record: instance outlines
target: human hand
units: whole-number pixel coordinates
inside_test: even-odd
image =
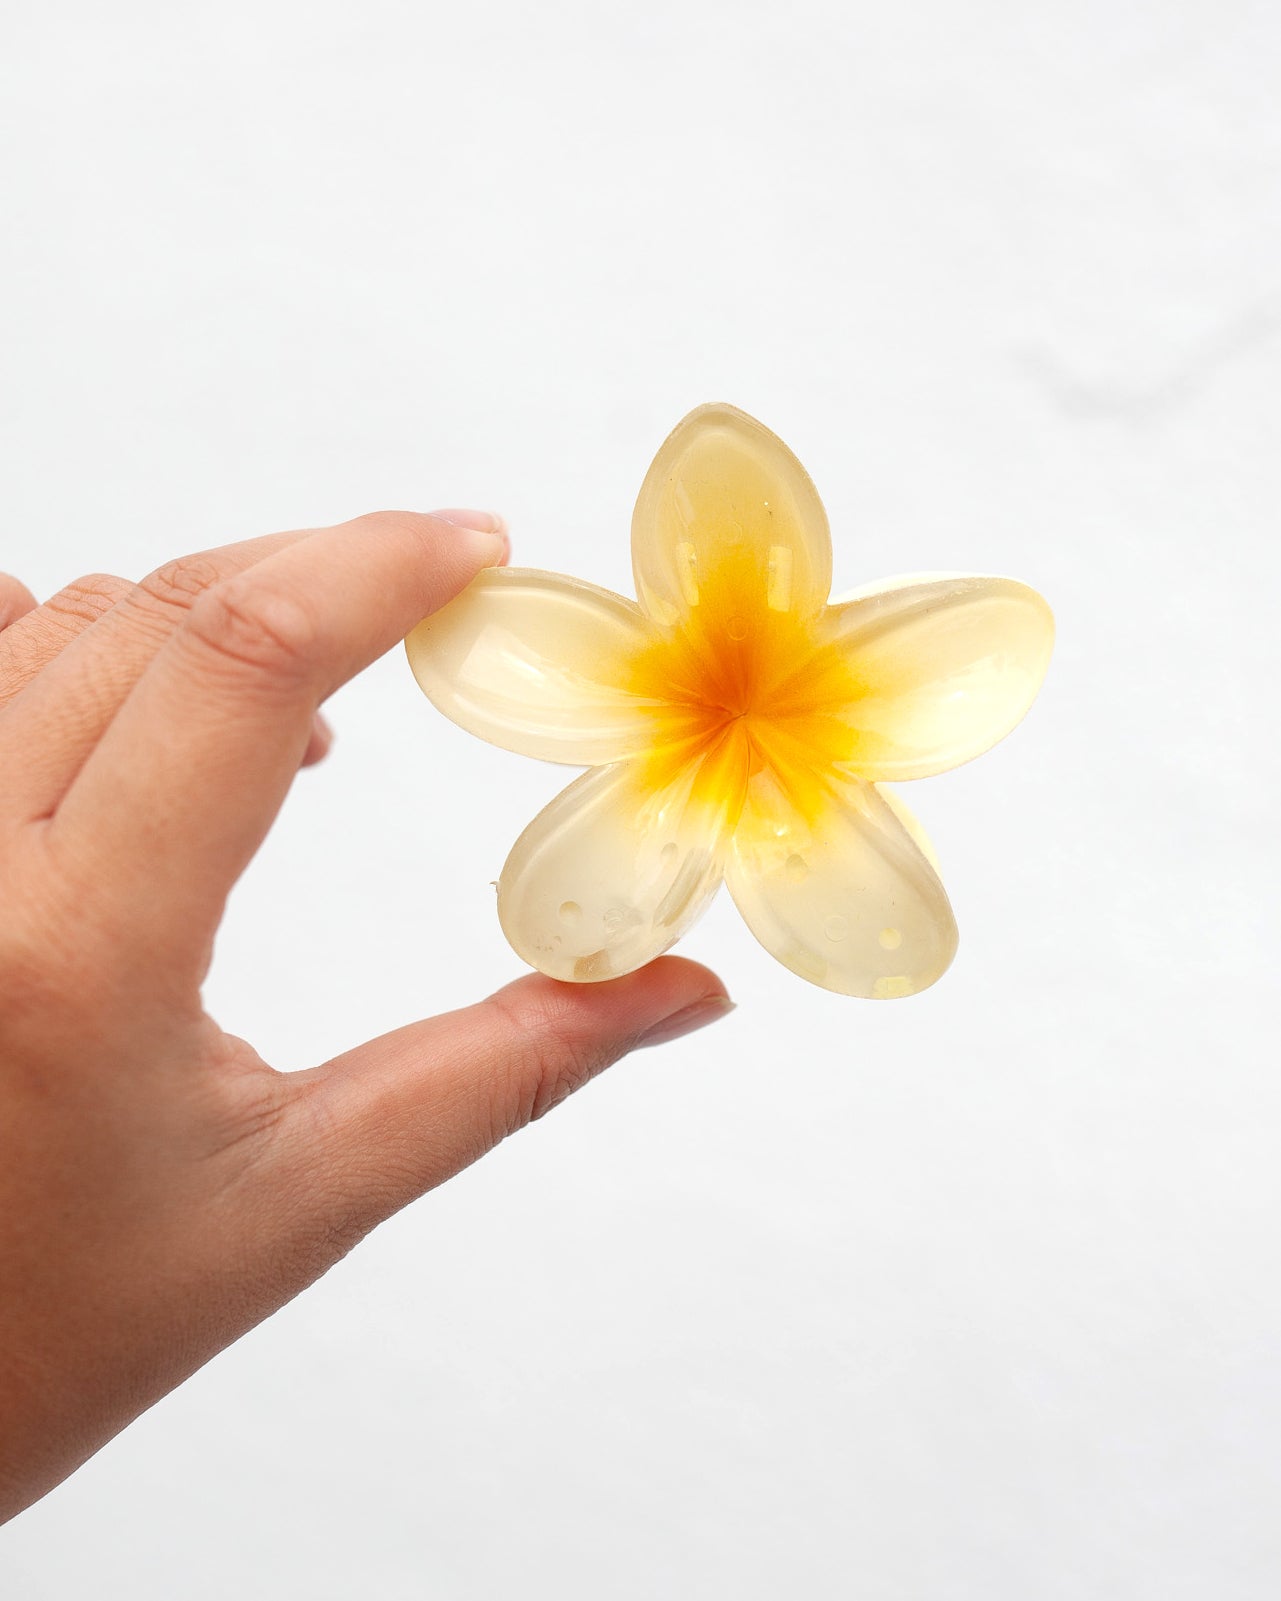
[[[0,578],[0,1496],[0,1520],[44,1494],[155,1400],[324,1272],[377,1223],[468,1164],[632,1048],[685,1034],[729,1008],[719,980],[695,963],[668,957],[615,982],[574,986],[530,974],[476,1005],[399,1029],[306,1072],[281,1075],[204,1013],[199,994],[228,892],[269,829],[299,766],[323,756],[328,739],[316,711],[326,697],[507,553],[501,522],[485,513],[377,514],[329,529],[270,536],[170,563],[136,586],[105,575],[81,581],[40,607],[16,581]]]

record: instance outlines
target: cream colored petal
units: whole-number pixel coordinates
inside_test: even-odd
[[[726,632],[737,640],[759,612],[811,616],[826,602],[831,582],[831,543],[825,511],[810,478],[788,448],[762,424],[731,406],[715,404],[698,408],[679,424],[658,452],[643,483],[634,512],[632,532],[633,566],[640,605],[664,627],[693,619],[708,635]]]
[[[925,857],[936,875],[941,879],[942,875],[941,865],[933,843],[920,821],[898,793],[884,786],[877,786],[876,792],[880,798],[893,813],[913,842]]]
[[[1035,590],[1007,578],[953,576],[896,580],[829,608],[820,626],[820,639],[840,649],[855,686],[848,702],[833,710],[850,732],[847,767],[871,780],[906,780],[947,770],[975,757],[1003,738],[1027,712],[1043,679],[1053,647],[1054,625],[1050,608]]]
[[[556,979],[584,982],[616,977],[640,967],[670,947],[698,919],[722,881],[729,831],[740,806],[747,773],[743,742],[727,739],[707,757],[680,762],[637,761],[591,771],[568,787],[529,826],[514,845],[499,881],[498,912],[505,935],[522,959]]]
[[[935,869],[883,793],[856,779],[821,781],[826,803],[819,805],[812,790],[803,815],[767,768],[751,779],[726,877],[735,901],[756,938],[790,970],[831,991],[869,998],[896,998],[922,991],[943,975],[955,952],[958,935],[949,902]]]
[[[481,573],[456,600],[417,626],[405,643],[416,680],[435,705],[460,726],[492,743],[521,754],[578,765],[604,765],[643,751],[662,738],[660,704],[634,683],[639,660],[653,654],[654,630],[633,602],[584,582],[534,570],[490,569]]]

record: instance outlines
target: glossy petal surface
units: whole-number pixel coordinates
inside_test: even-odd
[[[935,870],[885,797],[873,786],[854,779],[833,779],[828,786],[831,803],[808,815],[800,811],[769,769],[752,776],[726,876],[733,898],[756,938],[791,971],[831,991],[869,998],[897,998],[921,991],[940,978],[955,954],[958,934],[946,894]]]
[[[973,759],[1005,736],[1023,718],[1042,682],[1055,639],[1052,612],[1037,592],[1014,580],[976,576],[901,580],[827,609],[818,635],[825,646],[834,648],[855,683],[851,698],[830,711],[851,736],[842,758],[850,770],[870,779],[905,780],[941,772]]]
[[[725,738],[706,754],[635,761],[597,769],[576,781],[539,814],[514,845],[499,881],[498,911],[504,933],[519,956],[548,975],[564,980],[591,981],[622,975],[643,965],[670,947],[698,918],[722,881],[729,836],[746,781],[746,748],[742,740]]]
[[[957,931],[929,839],[909,809],[879,781],[917,778],[967,762],[1004,736],[1024,715],[1042,680],[1053,644],[1053,618],[1040,595],[1011,579],[934,575],[891,581],[829,605],[831,549],[824,507],[798,460],[766,427],[728,405],[710,405],[691,413],[663,444],[643,483],[633,519],[632,554],[640,606],[589,585],[538,572],[489,572],[407,642],[418,681],[445,714],[489,741],[526,754],[593,767],[539,815],[514,846],[499,884],[499,916],[510,943],[527,962],[559,980],[594,981],[630,972],[664,951],[693,923],[724,877],[756,938],[793,972],[838,993],[879,998],[913,995],[943,974],[956,950]]]
[[[664,443],[647,473],[635,507],[632,530],[633,568],[641,607],[663,627],[692,627],[711,638],[743,638],[740,629],[755,628],[757,619],[783,615],[810,619],[826,603],[831,581],[831,544],[826,515],[814,485],[791,451],[761,423],[732,407],[718,404],[701,407],[685,418]]]
[[[460,726],[494,744],[530,756],[578,765],[602,765],[641,753],[656,743],[658,703],[634,684],[636,662],[650,651],[654,631],[633,602],[594,586],[557,575],[517,569],[486,569],[454,602],[419,625],[405,641],[410,664],[421,687],[437,707]]]

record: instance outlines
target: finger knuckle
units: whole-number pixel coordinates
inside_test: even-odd
[[[306,1266],[307,1277],[314,1280],[345,1257],[369,1232],[370,1224],[361,1208],[330,1208],[316,1218],[299,1246],[299,1253]]]
[[[55,619],[71,633],[97,621],[125,597],[132,586],[125,579],[106,573],[92,573],[80,577],[62,588],[43,605],[41,611]]]
[[[501,994],[493,998],[511,1026],[511,1035],[519,1043],[505,1055],[498,1085],[496,1137],[501,1138],[544,1116],[595,1076],[605,1064],[601,1050],[578,1035],[560,1006],[546,1000],[515,999]]]
[[[141,580],[136,587],[135,598],[145,604],[154,603],[164,608],[186,613],[204,592],[214,587],[222,576],[215,561],[208,555],[198,553],[179,556],[165,563]]]
[[[315,619],[295,597],[271,588],[245,574],[205,591],[192,606],[185,626],[188,638],[214,660],[238,669],[274,677],[298,678],[309,674],[319,648],[319,630]]]

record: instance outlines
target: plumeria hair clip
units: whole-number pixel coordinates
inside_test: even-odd
[[[629,973],[670,948],[706,909],[723,880],[756,939],[794,973],[839,994],[884,998],[915,994],[941,977],[956,951],[957,929],[928,838],[901,800],[882,784],[940,773],[983,753],[1019,723],[1038,690],[1053,646],[1053,615],[1037,592],[1008,578],[920,575],[882,583],[830,604],[832,549],[824,506],[804,469],[778,437],[738,409],[714,403],[686,416],[660,449],[640,489],[631,532],[637,603],[580,580],[535,570],[490,569],[407,638],[409,661],[422,690],[455,723],[496,745],[524,755],[590,768],[545,808],[516,841],[498,880],[498,913],[506,937],[523,960],[558,980],[595,981]]]

